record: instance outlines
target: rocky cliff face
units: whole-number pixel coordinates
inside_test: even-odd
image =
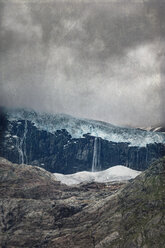
[[[18,165],[10,163],[4,159],[0,159],[0,247],[5,248],[33,247],[78,248],[90,247],[101,248],[164,248],[165,236],[165,212],[164,208],[165,194],[165,158],[153,163],[152,167],[132,181],[127,184],[123,183],[103,184],[93,183],[70,187],[61,184],[53,177],[51,173],[37,167],[25,165]]]
[[[15,116],[11,118],[5,113],[1,115],[0,140],[0,155],[15,163],[23,163],[35,165],[42,167],[51,172],[63,173],[66,174],[86,170],[91,171],[93,166],[94,170],[101,169],[103,170],[115,165],[124,165],[137,170],[145,170],[151,162],[165,154],[165,135],[161,134],[153,134],[150,132],[130,129],[118,128],[107,124],[79,121],[74,119],[70,121],[69,117],[58,119],[58,116],[47,121],[48,117],[38,115],[35,113],[32,114],[25,111],[23,115]],[[75,134],[81,131],[81,134],[78,138]],[[59,123],[63,123],[65,119],[65,123],[59,127]],[[145,145],[140,146],[144,141]],[[91,133],[86,133],[91,129]],[[136,146],[136,139],[138,140]]]

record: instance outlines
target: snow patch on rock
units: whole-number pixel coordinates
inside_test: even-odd
[[[67,185],[71,185],[83,183],[96,182],[102,183],[118,181],[126,181],[132,179],[133,179],[141,173],[140,171],[137,171],[124,166],[118,165],[119,166],[115,166],[103,171],[95,172],[90,172],[86,171],[78,172],[73,174],[63,175],[65,174],[54,173],[55,178],[62,183]]]

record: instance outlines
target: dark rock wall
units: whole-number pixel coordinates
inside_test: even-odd
[[[67,174],[85,170],[91,171],[92,166],[95,137],[86,134],[83,138],[76,139],[72,139],[71,135],[65,130],[58,130],[53,134],[36,128],[31,122],[23,120],[17,121],[9,121],[4,118],[6,117],[1,116],[0,139],[0,155],[15,163],[23,163],[35,165],[42,167],[51,172],[55,172]],[[137,170],[145,170],[152,161],[165,155],[165,146],[162,144],[149,144],[145,147],[129,147],[129,143],[119,143],[111,142],[99,138],[100,150],[99,159],[101,168],[106,169],[115,165],[124,165]]]

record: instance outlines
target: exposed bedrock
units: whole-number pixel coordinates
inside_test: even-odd
[[[101,184],[92,182],[71,187],[60,184],[52,174],[38,167],[27,165],[19,165],[10,163],[4,159],[0,159],[0,247],[5,248],[27,248],[31,247],[36,248],[85,248],[83,247],[96,248],[164,248],[165,240],[165,210],[164,206],[165,188],[165,159],[161,159],[157,161],[147,170],[130,182],[110,183]]]

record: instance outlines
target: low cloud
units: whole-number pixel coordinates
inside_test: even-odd
[[[165,95],[163,62],[164,64],[164,44],[163,40],[164,34],[163,26],[164,18],[161,10],[163,6],[159,3],[109,3],[92,3],[80,1],[80,3],[52,1],[42,3],[38,1],[32,1],[20,3],[14,0],[1,3],[0,45],[0,104],[5,106],[24,107],[55,113],[65,113],[80,117],[91,118],[121,125],[147,126],[164,123],[164,101]]]

